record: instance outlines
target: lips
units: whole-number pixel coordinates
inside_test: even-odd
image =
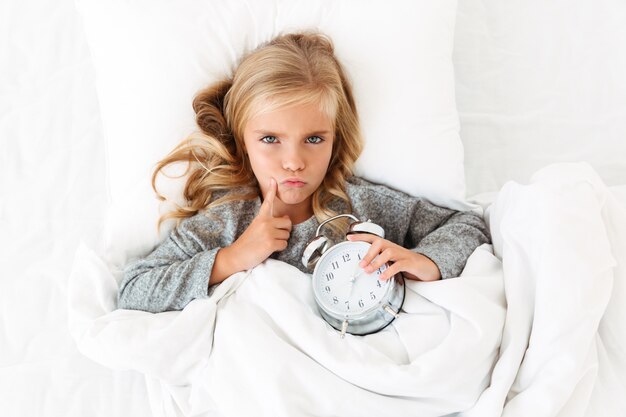
[[[292,178],[288,178],[282,181],[282,184],[288,186],[297,187],[301,187],[305,185],[306,184],[301,178],[297,178],[293,177]]]

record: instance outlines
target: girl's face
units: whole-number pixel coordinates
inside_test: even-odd
[[[294,223],[306,220],[312,215],[311,196],[322,182],[329,166],[333,147],[334,133],[331,121],[320,109],[318,105],[296,105],[261,114],[249,120],[244,129],[244,141],[253,171],[258,181],[263,197],[268,193],[270,178],[275,178],[277,185],[277,194],[274,203],[274,216],[289,215]]]

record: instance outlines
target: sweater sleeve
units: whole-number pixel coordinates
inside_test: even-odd
[[[207,238],[206,219],[195,216],[184,220],[172,231],[168,237],[147,256],[129,263],[125,268],[118,296],[118,308],[148,311],[153,313],[174,310],[181,310],[194,299],[208,296],[208,284],[216,255],[221,247],[218,240]]]
[[[412,217],[405,246],[428,257],[438,266],[442,279],[458,277],[461,273],[469,257],[476,248],[482,244],[491,242],[488,229],[483,219],[474,213],[458,211],[437,206],[423,199],[419,199],[415,207]]]

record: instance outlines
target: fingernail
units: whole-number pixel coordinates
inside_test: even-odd
[[[270,186],[271,188],[274,184],[274,180],[272,177],[270,180]]]

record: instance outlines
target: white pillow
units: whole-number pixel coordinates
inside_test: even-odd
[[[316,28],[332,37],[338,56],[352,81],[366,144],[365,149],[357,164],[357,175],[430,200],[436,204],[459,209],[466,209],[463,153],[455,101],[452,53],[457,0],[352,1],[294,0],[225,1],[75,0],[83,18],[97,76],[97,85],[107,146],[108,173],[112,205],[108,225],[108,245],[114,262],[124,264],[128,258],[145,254],[170,231],[173,221],[158,236],[155,227],[160,207],[150,186],[150,176],[154,165],[188,134],[196,129],[191,102],[196,91],[228,75],[241,55],[282,32]],[[179,195],[183,184],[179,181],[166,186]]]

